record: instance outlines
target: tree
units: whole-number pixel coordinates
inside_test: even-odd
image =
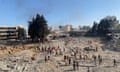
[[[102,19],[101,19],[99,23],[94,22],[94,24],[91,30],[93,34],[95,34],[99,36],[106,36],[106,34],[111,32],[114,28],[115,30],[117,25],[118,27],[119,22],[116,18],[115,16],[108,16],[106,17]]]
[[[98,27],[98,23],[96,22],[95,21],[91,31],[94,35],[97,35]]]
[[[44,41],[46,37],[49,33],[47,22],[42,14],[41,17],[38,13],[36,16],[36,18],[33,18],[32,21],[29,21],[28,31],[28,35],[29,34],[31,39],[33,40],[37,39],[38,41],[39,39],[43,42]]]
[[[113,28],[116,28],[114,27],[120,23],[118,22],[115,16],[108,16],[102,19],[101,20],[98,26],[98,31],[99,35],[105,35],[110,32]]]
[[[62,26],[60,24],[59,29],[60,29],[64,26]]]

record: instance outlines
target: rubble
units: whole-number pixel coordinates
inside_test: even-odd
[[[17,48],[13,48],[8,46],[5,47],[7,48],[3,51],[4,50],[0,50],[0,72],[74,72],[73,66],[74,60],[77,64],[77,68],[75,72],[87,72],[89,68],[89,71],[92,72],[119,72],[120,70],[119,71],[120,66],[119,61],[120,63],[120,57],[119,59],[120,53],[118,52],[110,51],[106,49],[104,52],[101,47],[105,45],[101,42],[99,38],[91,38],[81,37],[79,38],[73,38],[69,39],[66,41],[65,39],[55,40],[48,43],[42,44],[30,45],[33,47],[29,48],[30,47],[26,46],[25,45],[26,49],[19,49],[19,45]],[[113,64],[113,59],[116,59],[117,65],[117,67],[114,67]],[[83,49],[87,47],[88,47],[95,50],[85,50]],[[102,61],[99,65],[99,59],[102,59]],[[8,53],[9,49],[11,53],[10,54]],[[45,57],[46,55],[46,60],[48,61],[45,61]],[[98,48],[96,51],[96,46]],[[94,56],[96,57],[94,60]],[[76,64],[75,64],[74,66],[76,66]],[[67,46],[66,44],[67,41]]]

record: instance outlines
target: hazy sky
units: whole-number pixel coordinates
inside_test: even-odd
[[[117,16],[118,19],[120,19],[120,0],[0,0],[0,26],[13,26],[22,25],[26,27],[28,26],[28,21],[31,20],[32,17],[36,15],[36,13],[43,14],[48,22],[48,25],[51,26],[56,26],[60,25],[71,24],[75,26],[82,25],[92,25],[93,23],[93,21],[98,21],[102,18],[109,15],[113,16],[113,15]]]

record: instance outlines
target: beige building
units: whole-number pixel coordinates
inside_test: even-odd
[[[61,31],[68,32],[70,32],[72,29],[72,25],[64,25],[66,26],[62,26]]]
[[[72,25],[66,25],[65,27],[65,31],[68,32],[70,32],[72,29]]]
[[[22,27],[18,26],[15,26],[17,27],[0,27],[0,40],[7,40],[14,39],[18,39],[18,29]]]

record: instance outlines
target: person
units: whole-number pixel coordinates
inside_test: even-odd
[[[59,52],[58,54],[58,50],[56,51],[55,52],[55,56],[58,56]]]
[[[50,47],[48,47],[48,50],[47,50],[50,55]]]
[[[69,56],[69,66],[71,63],[71,58]]]
[[[65,56],[67,55],[64,55],[64,59],[65,61],[67,57]]]
[[[99,56],[98,54],[98,61],[101,57],[100,54]]]
[[[114,58],[113,61],[114,66],[117,66],[116,61]]]
[[[89,67],[88,68],[87,72],[90,72]]]
[[[44,52],[44,48],[42,46],[42,52]]]
[[[76,69],[76,65],[74,60],[73,62],[73,69],[75,72]]]
[[[44,48],[45,52],[47,51],[47,47],[45,45],[45,50]]]
[[[102,58],[100,58],[99,61],[99,66],[102,62]]]
[[[95,64],[96,66],[96,56],[94,54],[93,57]]]
[[[96,47],[95,51],[97,52],[98,51],[98,47]]]
[[[60,52],[59,55],[63,55],[63,53],[61,49],[60,48]]]
[[[101,56],[99,55],[98,54],[98,58],[99,66],[101,64],[102,60]]]
[[[79,57],[81,61],[82,58],[81,53]]]
[[[51,58],[49,54],[47,58],[49,61]]]
[[[65,66],[69,65],[68,64],[68,60],[66,58],[65,62]]]
[[[65,52],[65,48],[63,48],[63,52]]]
[[[47,57],[45,55],[45,62],[47,62]]]
[[[67,61],[69,58],[68,54],[66,57]]]
[[[50,47],[50,56],[52,53],[52,49]]]
[[[77,60],[76,63],[77,70],[79,70],[79,62]]]

